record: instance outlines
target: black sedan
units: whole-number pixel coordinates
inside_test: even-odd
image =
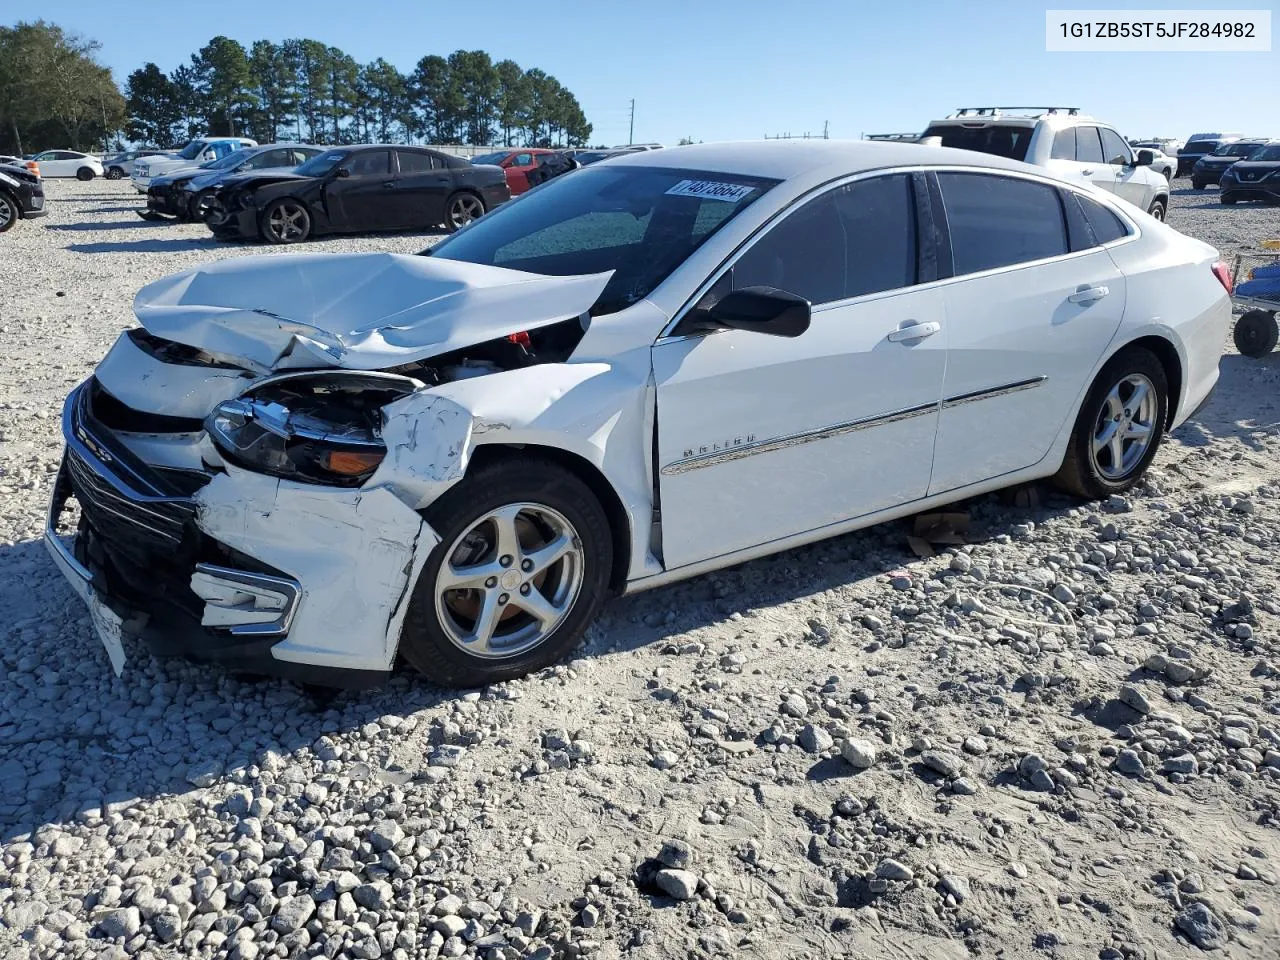
[[[1220,199],[1223,204],[1233,204],[1242,200],[1262,200],[1280,204],[1280,140],[1273,140],[1257,150],[1248,157],[1232,165],[1223,175],[1220,181]]]
[[[24,166],[0,163],[0,233],[8,231],[21,219],[31,219],[47,215],[45,199],[40,177],[32,173]]]
[[[1255,152],[1267,143],[1267,139],[1247,139],[1224,144],[1195,162],[1191,174],[1193,188],[1199,190],[1210,184],[1217,184],[1226,170],[1235,163]]]
[[[210,205],[205,221],[218,238],[261,238],[275,244],[297,243],[318,234],[391,230],[422,230],[442,225],[449,230],[458,229],[511,197],[504,173],[499,167],[472,165],[468,160],[418,146],[372,145],[328,150],[289,173],[238,175],[227,180]]]
[[[138,211],[140,217],[151,220],[170,215],[180,220],[201,219],[205,208],[226,179],[238,173],[261,172],[279,173],[289,171],[323,152],[325,148],[301,144],[268,144],[235,151],[219,159],[210,161],[198,167],[152,178],[148,188],[146,209]]]

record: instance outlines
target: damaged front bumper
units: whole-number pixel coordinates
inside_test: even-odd
[[[117,672],[125,665],[122,637],[137,637],[154,653],[221,662],[235,669],[342,687],[378,684],[391,670],[412,586],[438,538],[414,511],[386,489],[338,489],[284,481],[232,467],[198,471],[151,467],[93,415],[91,380],[69,395],[62,416],[66,448],[53,493],[44,540],[57,566],[88,605],[93,622]],[[73,500],[80,508],[73,537],[64,526]]]

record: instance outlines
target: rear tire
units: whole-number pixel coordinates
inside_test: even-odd
[[[122,168],[113,166],[107,170],[105,175],[108,180],[118,180],[123,178],[124,172]]]
[[[1163,366],[1153,353],[1141,347],[1124,348],[1105,364],[1087,393],[1072,431],[1063,463],[1053,480],[1056,486],[1068,493],[1091,499],[1102,499],[1128,490],[1140,480],[1159,448],[1168,416],[1168,381]]]
[[[87,182],[93,180],[96,175],[95,171],[91,168],[87,167],[82,167],[77,170],[76,177],[80,182]]]
[[[1148,211],[1149,214],[1157,220],[1163,222],[1166,220],[1167,213],[1166,202],[1161,199],[1156,199],[1152,204]]]
[[[1258,309],[1246,312],[1236,321],[1233,331],[1233,340],[1237,350],[1243,355],[1252,358],[1259,358],[1267,355],[1275,348],[1280,337],[1280,325],[1277,321],[1277,315],[1269,311]]]
[[[1202,190],[1206,188],[1206,183],[1198,180],[1193,180],[1192,185],[1193,189],[1198,190]]]
[[[1238,199],[1236,196],[1229,194],[1222,194],[1220,197],[1220,202],[1225,205],[1233,205],[1237,203]]]
[[[484,214],[486,210],[484,202],[478,195],[468,192],[458,192],[451,196],[447,202],[445,227],[450,232],[456,231]]]
[[[595,618],[607,594],[613,549],[609,520],[597,497],[581,479],[555,462],[535,456],[522,456],[518,463],[498,459],[478,466],[425,511],[426,518],[441,540],[429,556],[413,590],[400,641],[403,658],[432,682],[447,687],[475,687],[513,679],[556,662],[572,649]],[[557,541],[563,545],[564,555],[539,568],[531,557]],[[476,582],[475,587],[452,587],[468,576],[485,577],[487,566],[494,566],[494,576]],[[545,612],[541,618],[527,613],[524,603],[533,603]],[[481,629],[485,609],[493,610],[487,632]],[[504,544],[518,544],[501,565]],[[503,541],[499,530],[516,530]]]
[[[15,226],[20,218],[19,209],[16,201],[5,192],[0,191],[0,233],[4,233]]]

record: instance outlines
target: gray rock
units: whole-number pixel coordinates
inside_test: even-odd
[[[940,885],[943,891],[953,896],[957,902],[962,903],[970,897],[971,893],[970,883],[967,878],[956,874],[944,874],[941,878]]]
[[[151,929],[157,939],[164,943],[171,943],[178,939],[181,933],[182,927],[181,919],[177,914],[165,912],[156,915],[149,921]]]
[[[956,794],[968,796],[976,794],[979,788],[976,782],[967,777],[957,777],[951,784],[951,791]]]
[[[927,750],[920,755],[920,761],[928,768],[949,779],[953,779],[961,774],[963,770],[963,764],[959,757],[945,751],[937,750]]]
[[[433,928],[438,931],[446,938],[452,937],[460,935],[467,925],[467,921],[458,916],[452,915],[447,915],[440,917],[434,921]]]
[[[1208,906],[1203,903],[1196,902],[1190,904],[1176,915],[1174,922],[1177,929],[1187,936],[1195,945],[1203,950],[1216,950],[1225,946],[1226,940],[1224,925]]]
[[[1194,755],[1189,753],[1167,758],[1162,762],[1161,769],[1166,772],[1192,775],[1198,773],[1198,762]]]
[[[791,694],[784,698],[779,708],[779,712],[784,715],[796,718],[802,718],[808,715],[809,709],[808,705],[804,698],[795,694]]]
[[[691,851],[689,846],[686,842],[676,839],[665,840],[657,856],[658,861],[668,868],[677,869],[684,869],[688,867],[691,861]]]
[[[1031,786],[1035,789],[1042,792],[1053,792],[1056,786],[1055,782],[1051,774],[1045,769],[1037,769],[1032,774],[1029,779]]]
[[[1137,687],[1133,685],[1124,685],[1121,689],[1118,696],[1120,701],[1143,715],[1151,714],[1153,707],[1145,694]]]
[[[103,917],[99,924],[99,929],[103,937],[110,939],[130,938],[141,929],[142,921],[139,909],[134,906],[115,910]]]
[[[694,897],[697,891],[698,879],[697,875],[686,870],[674,869],[664,869],[658,871],[655,878],[657,886],[670,896],[678,900],[688,900]]]
[[[316,904],[310,895],[298,895],[281,900],[271,921],[271,928],[283,934],[291,933],[303,927],[315,912]]]
[[[983,738],[975,736],[969,736],[964,739],[962,743],[962,750],[966,753],[973,755],[980,755],[984,754],[988,751],[989,747],[987,743]]]
[[[904,882],[912,880],[915,876],[912,870],[900,862],[891,858],[887,858],[878,865],[875,872],[878,878],[886,880]]]
[[[351,892],[356,903],[368,909],[380,912],[388,910],[394,901],[394,890],[387,881],[375,881],[357,887]]]
[[[841,747],[841,755],[849,764],[858,769],[865,769],[874,765],[877,760],[877,751],[875,745],[868,740],[853,738],[842,740]]]
[[[1146,768],[1139,754],[1131,749],[1120,750],[1115,762],[1116,770],[1124,774],[1137,777],[1145,776]]]
[[[798,734],[797,741],[801,747],[811,754],[817,754],[824,753],[833,746],[834,741],[831,735],[823,728],[807,723]]]
[[[395,846],[405,835],[400,825],[394,821],[385,820],[378,823],[369,833],[369,840],[374,849],[379,852],[388,850]]]

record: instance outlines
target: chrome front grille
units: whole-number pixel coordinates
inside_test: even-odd
[[[74,450],[69,449],[66,458],[68,477],[77,500],[89,521],[105,535],[122,524],[126,525],[125,535],[142,536],[166,542],[172,547],[181,544],[184,525],[195,516],[191,503],[179,500],[137,499],[127,496],[95,470],[93,466]]]

